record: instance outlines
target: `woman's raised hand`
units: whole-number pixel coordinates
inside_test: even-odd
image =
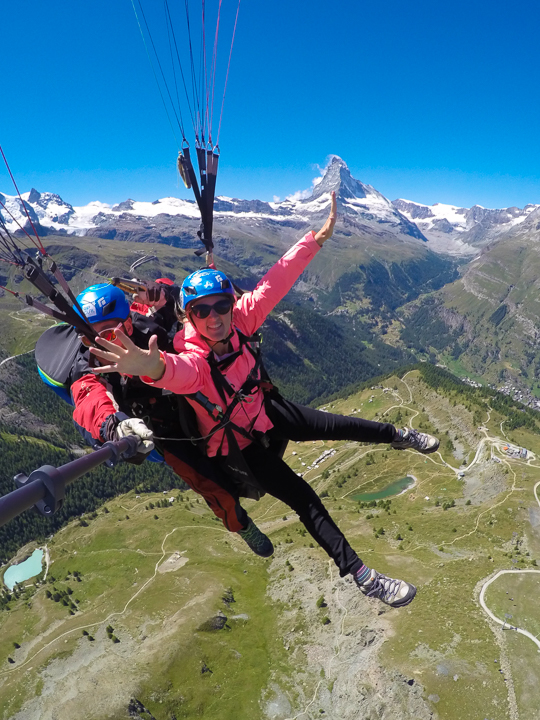
[[[147,376],[155,380],[161,379],[165,371],[165,364],[157,345],[157,339],[155,335],[150,338],[148,350],[144,350],[136,346],[126,334],[117,329],[116,334],[121,346],[99,337],[95,341],[105,349],[91,347],[90,352],[101,360],[110,363],[91,370],[95,373],[99,374],[113,372],[134,376]]]
[[[326,222],[319,232],[315,234],[315,241],[322,247],[325,241],[332,236],[337,217],[337,204],[335,191],[332,191],[331,196],[331,207],[329,216]]]

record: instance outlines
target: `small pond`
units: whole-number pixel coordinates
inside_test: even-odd
[[[352,495],[351,498],[356,501],[367,502],[382,499],[402,493],[410,487],[414,485],[415,481],[412,477],[408,476],[395,481],[378,491]]]
[[[3,580],[5,585],[11,590],[14,588],[15,584],[23,582],[38,575],[41,571],[44,551],[41,549],[36,549],[28,559],[21,563],[9,567],[4,574]]]

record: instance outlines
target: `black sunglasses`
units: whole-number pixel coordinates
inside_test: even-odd
[[[190,308],[190,312],[198,319],[204,319],[208,317],[213,309],[219,315],[225,316],[232,308],[234,301],[229,298],[225,298],[212,305],[202,304],[195,305]]]

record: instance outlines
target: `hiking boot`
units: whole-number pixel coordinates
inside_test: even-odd
[[[240,536],[254,553],[264,558],[269,557],[273,554],[274,548],[271,541],[254,523],[250,518],[246,528],[238,532]]]
[[[370,577],[361,584],[355,577],[355,581],[362,593],[368,597],[376,598],[388,605],[395,608],[406,606],[414,599],[417,590],[415,586],[402,580],[393,579],[372,569]]]
[[[437,438],[426,433],[420,432],[411,428],[404,428],[397,431],[395,440],[391,443],[391,447],[398,450],[413,449],[423,454],[429,454],[435,452],[439,447],[440,443]]]

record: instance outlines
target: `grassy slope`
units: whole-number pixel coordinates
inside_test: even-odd
[[[126,699],[133,694],[160,720],[204,714],[217,718],[264,716],[258,704],[275,682],[288,697],[296,714],[306,707],[302,698],[314,696],[331,718],[333,693],[350,693],[342,681],[352,660],[346,658],[331,671],[317,659],[310,633],[318,611],[270,601],[265,593],[281,579],[326,566],[322,551],[311,548],[292,512],[269,497],[251,506],[250,513],[276,543],[276,560],[265,562],[246,552],[237,537],[227,535],[201,504],[184,502],[163,510],[146,511],[147,497],[137,500],[130,494],[108,504],[110,511],[83,528],[74,523],[51,540],[52,574],[59,579],[69,570],[81,570],[83,582],[73,585],[82,610],[69,618],[66,609],[44,598],[45,587],[37,590],[28,609],[20,599],[11,611],[0,614],[0,659],[4,661],[0,677],[0,718],[7,719],[64,667],[80,667],[80,650],[90,645],[80,634],[85,625],[97,638],[87,674],[97,682],[101,696],[118,708],[114,718],[125,718]],[[379,658],[383,666],[419,682],[441,720],[485,715],[494,720],[507,718],[507,686],[493,661],[501,655],[497,640],[477,602],[478,583],[497,569],[513,567],[511,541],[517,537],[522,542],[519,568],[540,557],[540,538],[529,524],[528,509],[536,506],[531,489],[539,474],[538,466],[504,459],[499,465],[489,460],[489,448],[462,481],[441,460],[458,469],[462,458],[472,459],[483,433],[472,423],[472,412],[425,387],[415,373],[383,383],[392,391],[370,390],[332,404],[331,411],[349,413],[359,409],[363,417],[396,417],[447,433],[456,448],[454,455],[445,441],[441,455],[424,456],[344,443],[291,444],[287,455],[293,467],[304,471],[325,447],[336,447],[337,454],[305,476],[319,492],[329,492],[325,503],[367,563],[394,576],[404,576],[419,585],[419,595],[410,609],[385,613],[389,625]],[[389,510],[360,508],[349,497],[372,485],[381,486],[410,472],[419,480],[416,487],[393,500]],[[228,622],[230,628],[216,634],[198,633],[194,629],[221,608],[227,616],[246,613],[250,619]],[[153,577],[155,564],[178,549],[190,560],[178,570]],[[81,679],[80,695],[64,702],[59,718],[75,717],[92,691]],[[519,678],[513,645],[505,647],[514,666],[516,696],[526,710],[531,688]],[[513,431],[511,437],[540,455],[540,439],[527,431]],[[501,417],[494,412],[485,423],[491,437],[501,436]],[[238,601],[228,609],[220,598],[229,585]],[[121,642],[113,646],[103,632],[110,621]],[[285,637],[293,637],[294,651],[284,652]],[[441,504],[453,498],[457,506],[445,511]],[[288,574],[285,562],[288,558],[297,571]],[[369,677],[359,674],[358,681],[369,687]],[[200,674],[203,661],[214,672]],[[353,624],[351,632],[360,639],[361,629]],[[13,667],[5,662],[10,653],[17,661]],[[323,669],[327,672],[324,688],[319,685]],[[336,591],[344,584],[338,579],[332,584]],[[13,651],[12,641],[20,642],[21,650]],[[95,718],[113,717],[95,710]],[[47,635],[34,644],[38,631]],[[35,652],[60,635],[48,648]],[[529,663],[539,662],[531,651]],[[374,537],[381,526],[386,534]],[[107,680],[116,673],[114,686]]]
[[[530,232],[510,236],[487,249],[464,269],[463,277],[424,299],[424,307],[431,311],[430,319],[415,330],[418,340],[420,336],[425,347],[432,345],[432,350],[454,371],[456,358],[459,363],[459,369],[471,377],[482,376],[485,381],[498,382],[504,373],[538,392],[538,372],[540,368],[540,354],[537,347],[538,283],[540,268],[540,256],[536,234]],[[442,316],[449,334],[440,346],[436,341],[440,339],[440,332],[434,332],[437,320]],[[404,324],[409,322],[410,315],[420,303],[416,302],[404,310]],[[497,311],[501,312],[503,304],[507,310],[502,318],[492,315]],[[456,340],[459,345],[456,355],[452,356]],[[453,338],[450,333],[457,329],[457,335]],[[436,342],[430,342],[429,335]]]

